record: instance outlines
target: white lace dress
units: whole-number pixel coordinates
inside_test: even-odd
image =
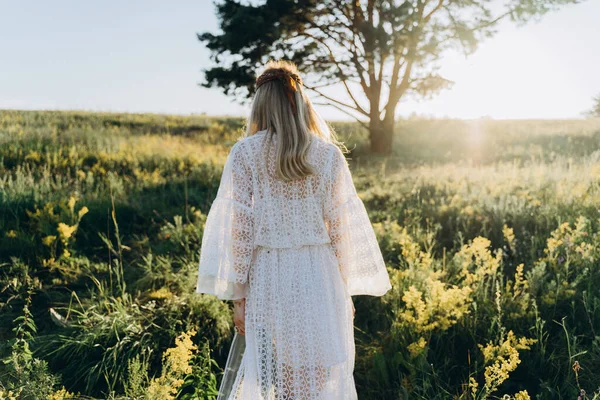
[[[231,351],[219,398],[240,400],[357,399],[353,376],[355,354],[351,295],[383,296],[391,287],[387,271],[364,205],[357,195],[345,157],[338,147],[317,137],[312,140],[307,161],[316,168],[317,174],[288,183],[275,177],[275,143],[277,136],[263,131],[239,141],[233,146],[226,162],[217,196],[209,212],[202,241],[197,292],[214,294],[224,301],[246,297],[245,338],[236,336],[235,341],[245,339],[245,351],[236,365]]]

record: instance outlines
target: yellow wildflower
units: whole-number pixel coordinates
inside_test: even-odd
[[[47,400],[57,400],[70,399],[75,398],[75,394],[68,392],[63,386],[63,388],[49,395],[48,394]]]
[[[553,254],[563,243],[564,242],[560,239],[552,238],[548,238],[547,241],[547,249],[550,254]]]
[[[459,264],[462,270],[462,274],[465,279],[465,284],[470,286],[474,289],[483,281],[488,277],[495,275],[501,264],[502,260],[502,252],[498,250],[494,256],[489,248],[491,244],[490,240],[481,236],[473,239],[472,243],[464,245],[454,258]]]
[[[176,347],[167,349],[164,356],[165,356],[172,372],[177,373],[187,374],[191,373],[191,366],[189,365],[189,361],[192,357],[194,352],[197,348],[197,347],[190,338],[196,333],[193,329],[190,333],[185,332],[176,338]]]
[[[173,297],[173,295],[169,290],[169,289],[165,287],[161,287],[161,288],[157,290],[150,293],[149,297],[153,299],[168,299],[172,297]]]
[[[17,235],[16,231],[12,230],[9,231],[5,233],[6,237],[12,238],[16,238],[17,236]]]
[[[47,260],[42,260],[42,263],[44,267],[52,268],[54,266],[56,259],[52,257]]]
[[[399,318],[403,324],[410,326],[413,330],[423,333],[432,331],[435,329],[447,330],[469,312],[471,288],[467,287],[460,288],[456,286],[449,287],[441,281],[427,278],[424,283],[428,290],[424,293],[412,286],[405,292],[402,298],[407,308],[400,314]]]
[[[77,200],[75,197],[71,196],[68,201],[68,206],[72,213],[74,212],[74,207]]]
[[[496,346],[490,342],[485,346],[478,345],[484,356],[485,363],[489,364],[485,369],[484,375],[485,381],[484,387],[487,393],[491,393],[508,378],[510,373],[515,370],[520,362],[518,350],[526,350],[530,349],[530,345],[536,342],[536,340],[522,337],[517,339],[512,330],[508,332],[506,339]]]
[[[5,393],[4,389],[0,388],[0,399],[13,400],[17,400],[19,399],[22,388],[21,388],[16,392],[10,391],[6,391]]]
[[[415,342],[411,343],[407,348],[410,354],[410,358],[415,358],[422,354],[424,350],[427,343],[425,339],[421,336],[417,342]]]
[[[42,243],[47,246],[49,247],[53,244],[57,237],[54,235],[48,235],[42,239]]]
[[[422,251],[420,246],[410,235],[404,226],[399,232],[399,243],[402,247],[402,255],[404,259],[409,265],[411,268],[415,268],[426,271],[431,271],[430,267],[433,263],[433,259],[430,253],[424,252]],[[398,229],[397,225],[391,227]]]
[[[89,212],[89,209],[85,206],[84,206],[79,210],[78,215],[78,217],[81,218]]]
[[[479,385],[475,378],[471,377],[469,379],[469,388],[471,389],[471,393],[473,398],[476,398],[478,387]]]
[[[36,151],[31,151],[25,158],[26,161],[30,161],[39,162],[41,159],[41,154]]]
[[[515,281],[513,287],[513,297],[516,297],[522,294],[525,290],[529,288],[529,283],[524,277],[523,268],[524,270],[524,264],[520,263],[516,268],[515,277]]]
[[[163,370],[160,377],[152,379],[148,387],[147,392],[148,398],[153,399],[161,399],[170,400],[175,399],[178,389],[184,382],[183,377],[191,372],[192,368],[189,364],[195,350],[197,350],[197,346],[192,342],[191,337],[197,333],[194,329],[189,332],[185,332],[176,338],[176,344],[174,348],[167,349],[163,355]]]
[[[62,222],[58,224],[58,226],[57,230],[60,236],[61,240],[66,241],[70,238],[76,229],[77,227],[76,225],[72,226],[70,226]]]
[[[515,394],[515,400],[529,400],[531,399],[527,391],[525,390],[523,391],[521,391]]]
[[[514,243],[515,237],[513,228],[509,228],[505,223],[503,226],[502,232],[503,230],[503,235],[506,241],[510,248],[514,248]]]

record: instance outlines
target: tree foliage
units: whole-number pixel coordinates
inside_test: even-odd
[[[587,112],[587,115],[591,117],[596,117],[600,118],[600,94],[593,99],[594,103],[592,109]]]
[[[374,151],[385,152],[391,149],[396,109],[401,99],[411,95],[430,96],[451,85],[450,81],[438,73],[440,57],[449,49],[458,49],[466,54],[474,52],[481,40],[494,34],[498,22],[506,18],[521,24],[568,3],[576,3],[581,0],[428,0],[401,1],[397,0],[269,0],[251,3],[238,0],[223,0],[215,4],[221,33],[203,32],[197,36],[211,50],[216,66],[205,70],[204,87],[221,87],[225,93],[248,97],[252,95],[256,70],[270,58],[279,58],[293,60],[306,75],[305,83],[323,102],[352,116],[370,130],[371,146]],[[338,85],[343,96],[335,96],[323,89]]]

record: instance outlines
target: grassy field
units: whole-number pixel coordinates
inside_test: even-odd
[[[352,122],[332,124],[351,151],[349,155],[356,185],[372,219],[394,287],[383,298],[355,297],[357,358],[355,374],[360,399],[600,399],[600,120],[546,121],[414,120],[398,123],[393,156],[369,156],[366,132]],[[205,218],[219,183],[220,173],[229,148],[242,133],[243,120],[231,118],[55,112],[0,111],[0,357],[0,398],[33,399],[90,398],[150,399],[214,399],[232,336],[231,306],[210,296],[194,294],[199,248]]]

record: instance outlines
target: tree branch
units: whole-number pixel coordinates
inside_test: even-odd
[[[362,114],[366,116],[370,116],[369,115],[366,111],[361,108],[359,108],[349,105],[322,93],[322,92],[314,87],[312,87],[304,85],[307,89],[311,90],[318,94],[320,96],[332,102],[341,106],[346,107]]]
[[[329,45],[323,40],[306,32],[302,34],[310,37],[322,45],[328,50],[330,57],[331,62],[335,64],[341,76],[341,80],[340,80],[343,84],[348,94],[353,101],[358,111],[365,115],[369,115],[360,104],[355,97],[353,93],[347,83],[347,77],[338,61],[336,60],[333,52]]]
[[[487,21],[482,24],[472,28],[467,31],[469,32],[476,32],[483,29],[488,28],[496,24],[511,14],[514,11],[511,9],[491,20]],[[455,34],[447,37],[439,41],[439,44],[442,44],[448,41],[456,39],[460,39],[459,35]],[[449,10],[445,7],[448,13],[449,18],[451,19],[454,24],[456,24],[454,17]],[[462,40],[461,43],[462,45]]]
[[[351,113],[339,107],[334,104],[328,103],[313,103],[316,105],[330,106],[335,108],[342,112],[351,117],[355,120],[361,125],[368,130],[369,129],[368,125]]]
[[[435,8],[424,17],[423,20],[424,23],[427,23],[433,15],[435,13],[443,7],[444,0],[439,0],[438,3]]]

